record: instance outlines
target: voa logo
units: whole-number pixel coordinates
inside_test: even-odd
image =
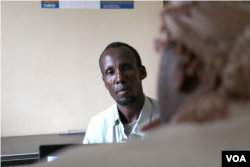
[[[231,162],[246,162],[246,160],[244,156],[245,155],[238,156],[240,155],[226,155],[227,161],[229,162],[233,161]]]

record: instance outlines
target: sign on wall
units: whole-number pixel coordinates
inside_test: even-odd
[[[134,9],[134,1],[95,1],[71,1],[60,0],[56,1],[41,1],[41,7],[44,8],[52,8],[57,9],[55,8],[66,9]]]

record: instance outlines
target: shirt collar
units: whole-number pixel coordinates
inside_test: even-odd
[[[152,107],[151,103],[147,97],[145,95],[145,99],[144,104],[143,106],[140,114],[136,124],[135,127],[135,128],[132,133],[138,135],[143,136],[147,135],[148,132],[143,132],[139,131],[140,128],[145,125],[149,123],[151,119],[152,113]]]
[[[116,103],[114,109],[115,110],[114,115],[114,119],[113,126],[117,125],[119,122],[119,118],[120,120],[119,115],[117,105]]]
[[[152,114],[152,107],[151,103],[148,98],[148,97],[145,96],[145,98],[143,106],[138,119],[136,124],[135,125],[135,129],[131,132],[134,134],[138,135],[143,136],[147,135],[147,132],[142,132],[138,130],[144,125],[148,124],[150,121]],[[113,126],[118,125],[120,121],[119,115],[117,107],[117,104],[115,104],[114,110],[115,110],[114,114],[114,119]]]

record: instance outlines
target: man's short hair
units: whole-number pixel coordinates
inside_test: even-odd
[[[100,69],[102,73],[102,75],[104,75],[102,70],[101,67],[101,59],[104,51],[105,51],[112,48],[116,48],[124,46],[128,47],[134,54],[136,59],[137,65],[138,68],[142,66],[140,55],[138,53],[133,47],[125,43],[119,42],[114,42],[110,44],[104,49],[104,50],[101,55],[99,59],[99,63]]]

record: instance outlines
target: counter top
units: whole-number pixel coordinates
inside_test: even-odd
[[[39,146],[42,145],[64,144],[80,144],[83,142],[84,134],[72,134],[66,135],[52,134],[49,134],[45,135],[37,135],[25,136],[5,137],[1,137],[1,164],[5,166],[10,166],[5,164],[8,162],[13,161],[19,161],[24,162],[25,159],[29,164],[31,164],[35,162],[39,159]]]

